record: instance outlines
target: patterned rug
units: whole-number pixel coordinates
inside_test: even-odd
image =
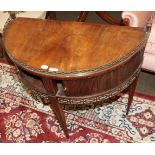
[[[94,109],[84,110],[78,110],[74,111],[70,110],[65,111],[65,114],[69,132],[70,139],[66,138],[53,112],[49,106],[43,104],[40,98],[31,92],[23,86],[18,77],[15,67],[4,63],[0,63],[0,142],[6,143],[7,142],[24,142],[28,143],[41,142],[84,143],[115,143],[138,142],[155,142],[155,97],[144,96],[139,94],[135,94],[133,102],[127,117],[125,116],[126,108],[128,100],[128,95],[123,95],[116,101],[110,104],[106,104],[105,106],[98,106]]]

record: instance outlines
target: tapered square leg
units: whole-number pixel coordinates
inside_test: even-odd
[[[62,108],[58,101],[57,97],[56,99],[56,94],[58,87],[57,89],[57,85],[56,81],[48,79],[49,78],[42,78],[42,81],[46,90],[48,90],[46,91],[52,95],[48,97],[49,100],[52,106],[51,106],[56,116],[59,121],[62,128],[67,138],[69,138],[69,136],[66,123],[65,116]]]
[[[51,106],[56,116],[59,121],[62,128],[67,138],[69,138],[69,136],[66,122],[65,117],[63,110],[61,106],[58,102],[57,98],[55,98],[49,97],[50,103],[51,101]]]
[[[138,78],[138,76],[129,87],[128,91],[129,97],[128,102],[126,115],[128,115],[128,114],[131,104],[132,103],[135,90],[137,84]]]

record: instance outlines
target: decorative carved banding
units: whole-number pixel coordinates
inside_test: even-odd
[[[56,95],[56,96],[58,99],[59,103],[64,104],[85,104],[89,103],[100,102],[117,95],[129,87],[129,86],[136,78],[139,74],[141,70],[141,64],[138,68],[131,77],[130,77],[123,83],[122,83],[118,86],[117,87],[107,91],[108,92],[103,92],[96,94],[88,96],[83,96],[79,97],[73,96],[71,97],[63,95],[63,91],[62,87],[59,87],[59,89]],[[47,93],[45,89],[39,89],[35,86],[38,86],[39,83],[33,85],[29,83],[31,81],[25,80],[25,75],[23,79],[23,75],[21,73],[22,77],[21,79],[23,82],[25,84],[35,93],[39,95],[43,98],[46,98],[46,100],[49,96],[54,97],[52,94]],[[33,83],[35,83],[34,80]]]

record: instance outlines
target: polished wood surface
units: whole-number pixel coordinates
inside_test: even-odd
[[[5,41],[4,43],[7,51],[9,51],[10,55],[18,60],[19,60],[30,66],[37,68],[40,68],[43,64],[53,68],[58,68],[58,70],[64,72],[85,70],[101,66],[110,63],[123,57],[135,49],[144,38],[144,34],[142,30],[132,28],[115,26],[111,26],[96,24],[91,24],[78,22],[69,22],[49,20],[31,19],[22,18],[18,18],[9,24],[5,33]]]
[[[131,105],[138,75],[139,75],[143,58],[144,49],[146,42],[146,37],[144,33],[141,29],[117,26],[84,23],[80,22],[73,22],[48,20],[17,18],[7,26],[7,28],[4,34],[4,44],[7,53],[19,70],[20,77],[24,84],[32,90],[40,94],[41,97],[48,100],[62,127],[66,136],[69,137],[64,113],[61,104],[91,104],[95,102],[101,102],[114,97],[129,87],[129,99],[127,109],[127,115]],[[47,70],[42,71],[40,68],[43,64],[54,68],[58,68],[60,72],[51,73]]]

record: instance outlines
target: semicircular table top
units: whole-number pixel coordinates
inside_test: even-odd
[[[59,72],[73,72],[92,69],[112,63],[128,55],[134,51],[138,46],[144,42],[144,37],[145,35],[143,30],[139,28],[131,28],[124,26],[103,25],[99,24],[94,24],[78,22],[61,21],[53,20],[48,20],[25,18],[16,18],[8,24],[5,30],[4,35],[4,42],[5,48],[9,56],[13,59],[33,68],[40,69],[42,65],[46,65],[52,68],[57,68]]]

